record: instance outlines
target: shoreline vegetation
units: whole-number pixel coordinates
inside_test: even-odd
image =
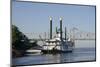
[[[35,41],[32,43],[30,43],[28,37],[21,32],[18,28],[19,27],[17,27],[14,25],[12,25],[12,58],[15,58],[24,56],[26,50],[30,49],[34,49],[32,48],[38,46],[37,41]]]

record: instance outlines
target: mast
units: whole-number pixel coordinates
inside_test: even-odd
[[[66,26],[65,28],[65,41],[66,39]]]
[[[57,26],[56,28],[56,35],[57,33]]]

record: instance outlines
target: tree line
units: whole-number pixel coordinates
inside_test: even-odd
[[[12,26],[12,57],[14,58],[15,57],[19,57],[24,55],[26,50],[31,48],[38,45],[37,44],[35,41],[33,44],[29,42],[29,41],[28,37],[19,30],[17,26],[13,25]]]

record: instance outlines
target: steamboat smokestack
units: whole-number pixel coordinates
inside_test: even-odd
[[[60,38],[62,41],[62,18],[60,16]]]
[[[52,17],[50,17],[50,39],[52,39]]]

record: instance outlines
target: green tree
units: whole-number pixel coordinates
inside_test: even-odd
[[[14,25],[12,25],[12,52],[13,50],[12,54],[13,56],[17,56],[17,54],[22,55],[20,54],[24,54],[25,50],[29,49],[30,47],[30,45],[28,44],[30,44],[28,39],[23,33],[19,31],[18,27],[17,27]]]

